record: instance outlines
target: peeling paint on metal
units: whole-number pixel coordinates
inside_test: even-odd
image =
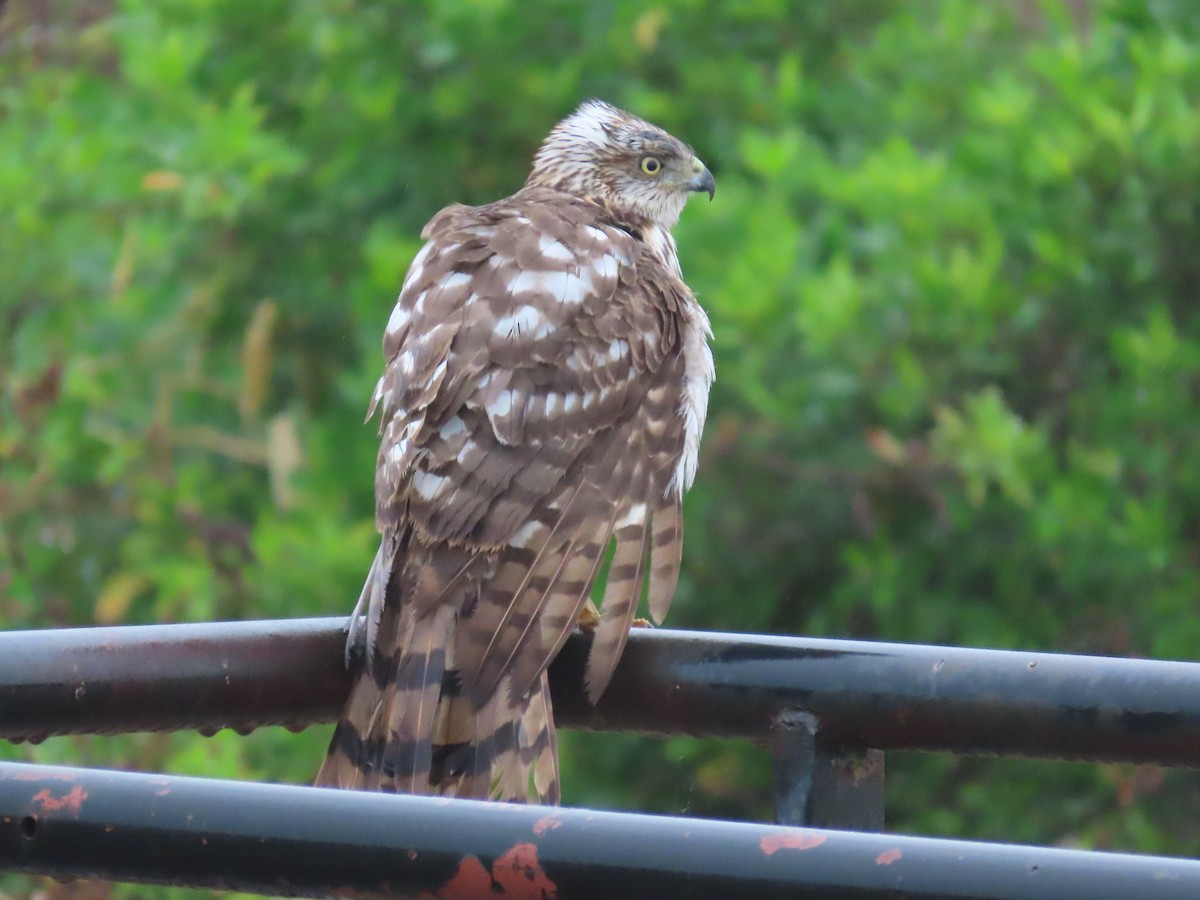
[[[12,780],[25,782],[60,781],[72,782],[76,780],[74,775],[69,773],[56,773],[48,772],[43,769],[37,769],[27,772],[21,772],[11,776],[8,776],[8,780]]]
[[[783,849],[808,850],[824,844],[828,839],[827,835],[819,834],[803,831],[792,831],[783,833],[774,833],[764,836],[760,841],[760,847],[763,854],[769,856]]]
[[[44,788],[32,797],[32,801],[44,815],[66,809],[75,819],[79,817],[82,811],[82,805],[89,795],[81,786],[76,785],[66,794],[60,797],[53,796],[49,788]]]
[[[876,856],[875,861],[878,865],[888,865],[903,857],[901,852],[898,848],[894,848],[885,851]]]
[[[561,827],[563,823],[561,819],[555,815],[551,814],[540,819],[533,825],[533,831],[535,835],[540,836],[549,831]]]

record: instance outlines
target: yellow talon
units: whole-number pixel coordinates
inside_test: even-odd
[[[589,598],[580,613],[578,623],[580,627],[591,630],[595,628],[600,622],[600,614],[594,603]]]

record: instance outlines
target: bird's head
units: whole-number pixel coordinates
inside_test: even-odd
[[[691,192],[704,191],[712,198],[716,185],[710,172],[687,145],[650,123],[599,100],[589,100],[554,127],[537,152],[528,184],[553,188],[574,195],[608,201],[668,228],[674,225]]]

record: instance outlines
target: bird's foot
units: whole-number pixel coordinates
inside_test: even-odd
[[[592,630],[600,623],[600,614],[594,603],[589,598],[580,613],[578,621],[578,626],[588,630]]]

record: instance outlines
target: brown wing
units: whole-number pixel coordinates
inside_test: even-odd
[[[377,484],[377,519],[384,536],[383,558],[395,551],[396,536],[409,528],[419,544],[454,546],[491,558],[475,607],[461,611],[454,654],[467,692],[482,704],[507,672],[514,672],[513,695],[529,691],[574,625],[611,540],[617,542],[587,675],[588,694],[595,700],[607,685],[648,575],[655,616],[664,613],[677,577],[681,540],[678,493],[667,490],[683,441],[679,412],[682,396],[681,313],[688,289],[629,233],[604,221],[599,207],[550,192],[528,190],[486,208],[449,207],[423,233],[429,242],[413,263],[385,337],[386,370],[374,396],[384,415]],[[458,573],[446,571],[430,589],[405,592],[428,612]],[[371,603],[376,619],[384,581]]]

